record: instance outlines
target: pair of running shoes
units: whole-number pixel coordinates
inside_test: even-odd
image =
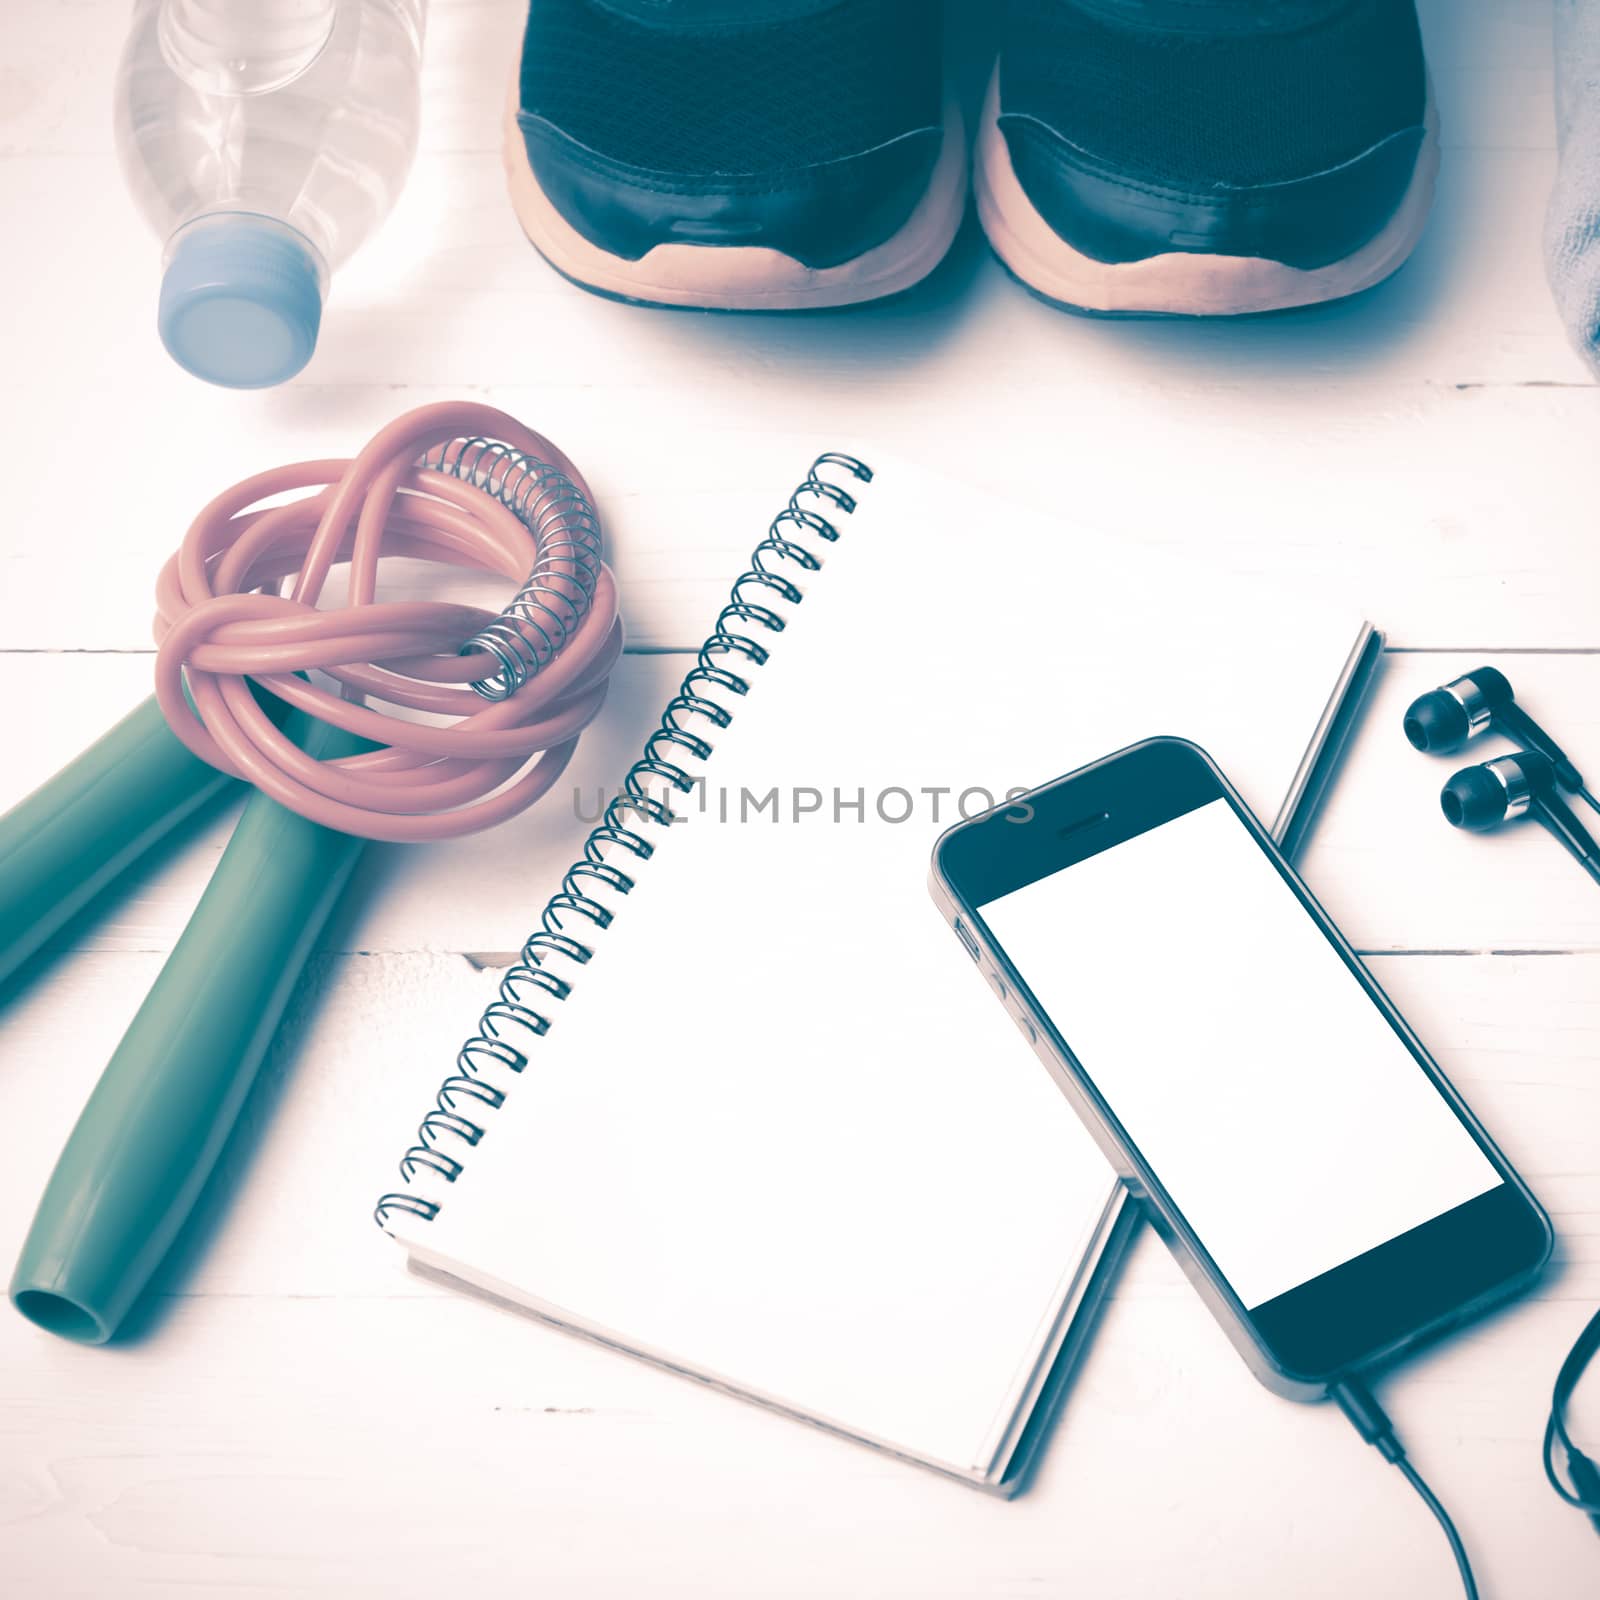
[[[1439,148],[1414,0],[996,0],[998,51],[971,141],[952,93],[942,0],[531,0],[504,150],[515,209],[528,238],[558,271],[586,288],[627,300],[696,308],[794,310],[865,302],[908,290],[935,268],[957,236],[971,184],[984,233],[1009,271],[1042,296],[1073,309],[1102,314],[1225,315],[1269,311],[1350,296],[1387,278],[1414,248],[1428,214]]]

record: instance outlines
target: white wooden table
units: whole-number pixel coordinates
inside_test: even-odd
[[[1463,1523],[1489,1600],[1600,1594],[1600,1541],[1543,1486],[1537,1448],[1554,1370],[1600,1293],[1600,896],[1538,830],[1474,841],[1442,827],[1434,798],[1444,772],[1404,746],[1397,714],[1413,693],[1489,659],[1581,759],[1600,766],[1600,551],[1594,513],[1600,394],[1563,342],[1543,286],[1537,238],[1552,166],[1548,7],[1540,0],[1430,0],[1424,17],[1447,149],[1431,231],[1400,279],[1357,303],[1247,325],[1100,323],[1054,313],[1005,278],[970,231],[926,290],[881,310],[786,320],[658,314],[593,300],[557,280],[522,241],[501,190],[495,123],[520,24],[518,0],[434,0],[423,153],[397,215],[338,281],[316,361],[291,387],[252,396],[205,390],[166,362],[152,330],[159,255],[121,192],[106,115],[126,7],[112,0],[9,0],[0,59],[5,516],[0,526],[0,805],[21,796],[147,691],[152,578],[200,502],[247,471],[297,456],[347,453],[399,410],[434,397],[479,395],[552,434],[589,472],[610,526],[634,647],[576,776],[614,780],[767,513],[817,447],[876,439],[1144,543],[1198,551],[1221,584],[1248,569],[1343,593],[1390,631],[1385,675],[1304,869],[1553,1213],[1558,1259],[1537,1293],[1391,1377],[1382,1391],[1416,1459]],[[1028,1493],[1002,1504],[410,1278],[369,1214],[494,965],[515,947],[582,828],[557,809],[433,852],[375,851],[310,972],[203,1206],[123,1341],[99,1351],[65,1344],[0,1311],[0,1594],[404,1594],[1228,1597],[1455,1595],[1444,1543],[1422,1507],[1331,1410],[1292,1407],[1257,1389],[1159,1247],[1142,1239]],[[47,1173],[96,1075],[177,934],[227,835],[224,815],[168,852],[8,991],[0,1021],[0,1263],[8,1273]],[[1067,582],[1067,553],[1039,556]]]

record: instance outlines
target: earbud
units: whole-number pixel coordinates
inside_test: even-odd
[[[1596,881],[1600,881],[1600,846],[1580,823],[1560,793],[1557,764],[1539,751],[1522,751],[1457,771],[1445,785],[1440,796],[1442,813],[1453,827],[1486,832],[1508,821],[1531,813],[1553,833]]]
[[[1449,754],[1460,750],[1471,739],[1492,728],[1549,759],[1557,785],[1571,793],[1584,793],[1583,778],[1552,738],[1516,704],[1509,680],[1499,670],[1485,665],[1415,699],[1404,716],[1404,730],[1409,742],[1420,751]]]

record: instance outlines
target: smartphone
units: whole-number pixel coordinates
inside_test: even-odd
[[[1296,1399],[1317,1399],[1338,1379],[1396,1356],[1533,1282],[1554,1243],[1544,1212],[1262,827],[1203,749],[1180,738],[1157,738],[1128,748],[947,831],[935,846],[930,886],[947,919],[1257,1375],[1272,1390]]]

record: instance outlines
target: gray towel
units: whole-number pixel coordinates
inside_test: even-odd
[[[1546,270],[1558,310],[1578,353],[1600,374],[1600,0],[1555,0],[1555,104],[1559,162],[1544,229]]]

